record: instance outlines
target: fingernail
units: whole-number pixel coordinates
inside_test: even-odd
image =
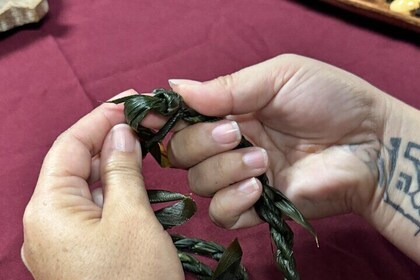
[[[92,194],[92,198],[94,203],[98,206],[102,208],[103,206],[103,200],[104,202],[103,193],[103,189],[101,187],[97,187],[99,188],[94,189],[91,194]]]
[[[109,99],[107,100],[109,101],[113,100],[127,96],[131,95],[135,95],[139,93],[133,89],[128,89]]]
[[[125,152],[131,152],[135,149],[136,140],[131,129],[128,125],[124,124],[118,124],[112,128],[111,134],[112,144],[112,148],[115,150]]]
[[[186,85],[198,85],[202,84],[201,82],[187,79],[169,79],[168,82],[171,87],[173,86]]]
[[[240,183],[238,187],[238,190],[243,193],[248,194],[250,194],[258,190],[259,188],[256,178],[252,178],[250,179]]]
[[[217,142],[221,144],[228,144],[239,141],[241,138],[241,136],[238,124],[234,121],[230,121],[232,122],[225,123],[218,126],[213,129],[212,134],[213,139]]]
[[[268,158],[267,153],[264,149],[258,148],[257,148],[245,154],[242,159],[244,163],[248,166],[252,168],[258,169],[267,167],[268,162]]]

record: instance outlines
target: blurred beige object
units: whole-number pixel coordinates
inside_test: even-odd
[[[390,6],[386,0],[320,0],[329,3],[356,13],[376,19],[412,30],[420,34],[420,17],[409,14],[399,12],[395,12],[390,10]],[[401,4],[406,1],[409,7],[414,4],[420,0],[395,0],[396,3],[393,5]]]
[[[420,7],[420,0],[396,0],[392,2],[390,6],[390,10],[395,12],[404,14],[409,15],[410,15],[410,12]]]
[[[14,27],[19,26],[30,23],[37,22],[47,14],[49,8],[47,0],[0,0],[0,32],[6,31]]]

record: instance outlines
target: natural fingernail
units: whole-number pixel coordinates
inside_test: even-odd
[[[187,79],[169,79],[168,82],[171,87],[173,86],[184,85],[197,85],[201,84],[201,82]]]
[[[244,163],[248,166],[252,168],[258,169],[267,167],[268,162],[268,158],[267,153],[264,149],[258,148],[244,154],[242,159]]]
[[[228,144],[239,141],[241,138],[241,136],[238,124],[234,121],[230,121],[232,122],[225,123],[220,125],[213,129],[212,134],[213,139],[220,144]]]
[[[256,178],[252,178],[250,179],[240,183],[238,187],[238,190],[243,193],[248,194],[250,194],[258,190],[259,188],[258,182],[257,182]]]
[[[135,149],[136,140],[131,129],[128,125],[124,124],[120,124],[113,127],[111,132],[112,146],[113,149],[118,151],[127,152],[131,152]]]
[[[102,208],[103,206],[103,202],[104,200],[103,195],[103,191],[101,187],[94,189],[92,192],[92,198],[94,203],[98,206]]]

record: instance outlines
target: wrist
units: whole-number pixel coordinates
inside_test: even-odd
[[[419,111],[388,95],[382,93],[380,111],[383,118],[383,122],[379,136],[381,146],[377,163],[378,173],[377,184],[374,190],[371,201],[362,215],[370,224],[405,253],[419,263],[420,257],[418,253],[420,249],[420,189],[419,185],[420,151],[420,115]]]

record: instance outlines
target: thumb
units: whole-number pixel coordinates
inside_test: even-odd
[[[126,214],[129,211],[153,212],[149,202],[141,172],[142,157],[140,145],[131,128],[125,124],[118,124],[112,128],[105,139],[101,153],[101,178],[103,190],[103,218],[107,215],[114,215],[118,213]]]
[[[188,105],[202,114],[212,116],[223,116],[231,114],[244,114],[254,112],[262,108],[271,101],[287,80],[285,77],[287,73],[284,69],[281,57],[278,57],[243,69],[237,72],[205,82],[201,82],[181,79],[170,79],[169,83],[173,90],[181,94]]]

